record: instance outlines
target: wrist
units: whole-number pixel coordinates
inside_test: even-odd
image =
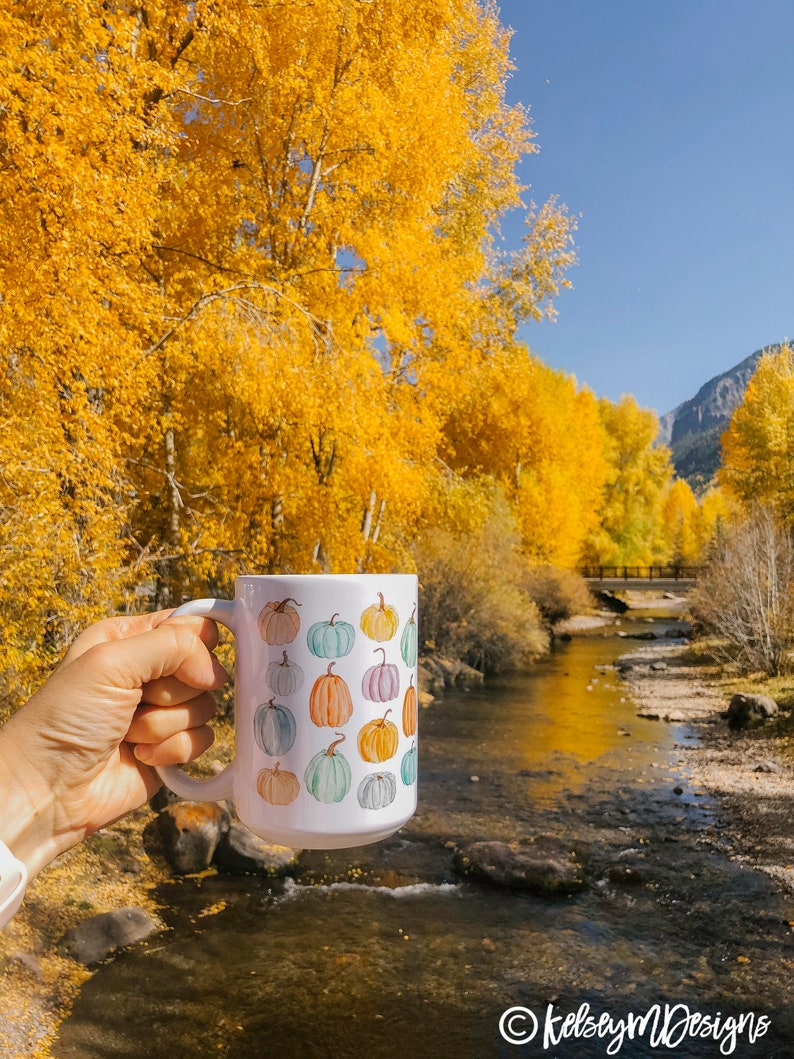
[[[24,756],[15,745],[12,729],[13,720],[0,733],[0,840],[24,866],[29,879],[34,878],[45,865],[66,848],[58,843],[55,828],[55,800],[52,792],[33,769],[27,765]]]

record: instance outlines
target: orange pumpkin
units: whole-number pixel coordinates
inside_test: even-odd
[[[358,735],[358,749],[363,760],[375,763],[382,762],[394,756],[398,748],[399,735],[396,725],[387,719],[390,708],[383,717],[369,722],[363,726]]]
[[[300,605],[293,599],[289,598],[279,602],[268,602],[261,612],[258,618],[258,626],[261,637],[267,643],[273,645],[279,645],[292,642],[295,638],[300,627],[300,620],[297,610],[289,604]]]
[[[386,604],[382,593],[378,593],[379,599],[379,604],[373,604],[365,609],[361,616],[360,626],[365,635],[378,642],[389,640],[396,634],[399,624],[399,617],[395,608]]]
[[[403,731],[406,736],[416,735],[418,719],[418,709],[417,692],[413,685],[413,675],[412,673],[409,686],[405,693],[402,712],[402,725]]]
[[[257,790],[259,794],[266,802],[276,805],[286,805],[295,800],[300,790],[300,784],[296,775],[288,771],[281,772],[279,762],[276,763],[273,769],[267,768],[260,770],[257,780]]]
[[[314,725],[321,726],[339,727],[348,721],[353,711],[352,697],[348,686],[342,677],[331,672],[336,662],[332,661],[328,666],[326,673],[317,678],[310,693],[310,715]]]

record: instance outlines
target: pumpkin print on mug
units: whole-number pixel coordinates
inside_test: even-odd
[[[401,764],[401,777],[402,781],[406,786],[410,786],[416,782],[418,769],[418,755],[415,743],[403,756]]]
[[[348,655],[352,649],[355,639],[355,630],[350,623],[340,620],[338,614],[334,614],[328,621],[317,622],[311,626],[307,635],[308,646],[312,654],[320,658],[337,659]]]
[[[347,738],[341,733],[336,733],[339,738],[330,744],[327,750],[322,750],[313,757],[306,768],[304,779],[307,789],[317,801],[327,803],[340,802],[351,787],[351,770],[347,759],[336,748]]]
[[[375,702],[386,702],[397,698],[399,694],[399,671],[397,666],[386,661],[386,656],[384,648],[374,648],[375,652],[381,651],[383,657],[381,662],[367,669],[362,680],[362,693],[365,699]]]
[[[204,599],[182,606],[180,613],[205,615],[227,627],[234,637],[235,671],[234,681],[235,751],[233,762],[218,774],[200,779],[168,766],[160,773],[172,789],[190,800],[228,801],[241,821],[265,841],[298,849],[345,849],[386,838],[406,823],[416,808],[418,623],[416,575],[384,574],[244,575],[236,579],[234,600]]]
[[[357,795],[359,803],[364,809],[381,809],[390,805],[396,797],[397,787],[395,776],[389,772],[370,774],[363,779],[358,788]]]
[[[384,642],[394,637],[399,626],[399,618],[397,610],[391,605],[386,604],[383,593],[378,591],[379,603],[371,605],[365,609],[361,616],[360,626],[365,635],[378,642]]]
[[[297,728],[295,718],[291,711],[286,707],[277,703],[272,699],[267,703],[263,704],[258,707],[254,716],[254,732],[256,741],[259,747],[269,756],[279,756],[287,753],[292,747],[295,741]]]
[[[352,699],[348,685],[342,677],[331,671],[336,663],[332,661],[328,665],[326,673],[316,679],[310,695],[310,716],[314,724],[318,726],[340,727],[350,719],[353,711]]]
[[[266,674],[267,683],[277,695],[286,697],[297,693],[303,685],[305,676],[302,668],[289,660],[288,654],[285,650],[282,654],[282,660],[269,663]]]
[[[264,801],[273,805],[287,805],[291,803],[297,798],[300,791],[300,784],[296,775],[289,771],[281,771],[278,760],[273,767],[260,770],[257,780],[257,792]]]
[[[375,763],[383,762],[394,756],[397,751],[399,740],[399,735],[396,725],[388,720],[389,708],[383,717],[369,722],[362,727],[358,736],[358,749],[363,760]]]
[[[268,602],[262,610],[258,619],[258,626],[261,637],[267,643],[271,645],[279,645],[292,642],[295,638],[300,627],[300,618],[294,606],[301,606],[293,598],[287,598],[280,602]]]
[[[415,605],[410,617],[403,630],[400,643],[400,654],[407,667],[413,667],[416,665],[418,656],[418,632],[416,620],[416,605]]]
[[[405,693],[402,712],[402,725],[403,731],[406,736],[412,736],[416,734],[418,721],[418,708],[417,691],[413,684],[413,674],[411,674],[409,686]]]

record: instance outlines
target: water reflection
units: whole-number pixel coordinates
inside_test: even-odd
[[[453,696],[423,712],[419,814],[395,840],[347,852],[305,854],[297,878],[283,883],[231,876],[178,881],[160,892],[171,931],[105,966],[86,984],[53,1052],[56,1057],[184,1056],[362,1058],[532,1056],[589,1059],[606,1054],[603,1040],[563,1041],[550,1052],[508,1045],[499,1035],[499,1014],[512,1005],[571,1012],[584,1002],[616,1016],[670,1000],[704,1010],[770,1012],[775,1027],[760,1049],[735,1053],[782,1059],[794,1032],[785,922],[794,918],[791,902],[772,892],[767,878],[721,857],[710,834],[711,811],[686,784],[684,729],[636,717],[615,673],[594,668],[611,664],[627,644],[600,633],[568,643],[529,675],[516,675],[469,695]],[[589,887],[580,895],[553,900],[477,886],[458,879],[451,864],[455,845],[480,837],[519,839],[539,834],[563,836],[584,863]],[[720,1054],[714,1041],[695,1041],[672,1055],[702,1059]],[[636,1059],[660,1053],[637,1041],[620,1053]]]

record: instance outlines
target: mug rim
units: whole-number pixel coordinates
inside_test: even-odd
[[[411,572],[400,572],[396,573],[374,573],[300,574],[287,573],[279,574],[241,574],[236,576],[235,581],[264,581],[293,579],[310,581],[369,580],[382,580],[386,578],[398,578],[402,579],[409,578],[418,579],[418,574]]]

